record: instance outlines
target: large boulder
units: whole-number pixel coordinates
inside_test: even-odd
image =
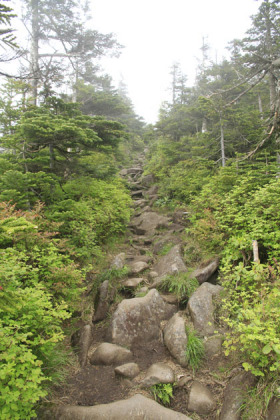
[[[131,351],[127,349],[117,345],[109,343],[101,343],[96,349],[92,355],[90,359],[90,363],[94,365],[114,365],[130,361],[132,359],[132,355]]]
[[[213,313],[214,309],[212,300],[214,296],[220,293],[223,289],[221,286],[212,284],[205,282],[193,293],[188,302],[188,306],[187,307],[193,322],[195,328],[200,334],[205,336],[213,334],[215,330],[214,319]]]
[[[160,258],[156,264],[154,265],[153,270],[158,273],[158,277],[155,281],[158,283],[166,276],[170,274],[174,274],[182,272],[187,272],[187,268],[182,258],[181,253],[181,245],[179,244],[172,247],[168,253]]]
[[[129,346],[134,342],[158,338],[160,331],[160,322],[163,320],[168,319],[176,312],[176,308],[174,305],[170,305],[164,302],[157,290],[153,289],[145,296],[140,298],[126,299],[121,302],[112,317],[110,332],[112,342],[121,345]]]
[[[155,363],[149,368],[142,383],[142,386],[147,387],[162,383],[162,384],[173,383],[175,382],[175,375],[173,369],[168,365],[164,363]]]
[[[165,216],[149,211],[151,212],[144,212],[138,217],[133,220],[133,226],[132,226],[135,233],[141,235],[150,234],[154,234],[156,230],[157,229],[161,227],[167,227],[169,222],[169,219]]]
[[[97,405],[88,407],[60,405],[48,410],[41,414],[40,413],[42,420],[51,420],[55,419],[72,420],[122,420],[126,419],[141,420],[191,420],[190,418],[183,414],[164,407],[152,400],[139,394],[138,394],[126,400],[122,400],[108,404]]]
[[[191,387],[189,396],[188,407],[188,411],[195,412],[199,414],[208,414],[213,411],[216,405],[214,397],[210,390],[204,385],[197,381],[194,381]]]
[[[241,416],[240,409],[242,405],[245,401],[246,396],[246,392],[256,384],[257,378],[249,372],[242,372],[237,375],[231,379],[226,388],[224,394],[224,400],[220,416],[220,420],[239,420]]]
[[[185,367],[187,366],[186,355],[187,340],[185,320],[177,313],[169,320],[164,329],[164,343],[173,357],[179,362],[181,366]]]
[[[219,260],[220,259],[216,258],[205,266],[206,267],[200,268],[199,268],[196,270],[191,274],[190,278],[196,278],[200,284],[201,284],[209,280],[209,279],[215,272],[218,268],[219,264]]]

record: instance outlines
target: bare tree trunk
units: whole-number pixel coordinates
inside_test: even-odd
[[[34,105],[37,105],[38,89],[39,67],[39,0],[31,0],[32,18],[31,51],[31,71],[32,77],[31,81],[32,91],[32,101]]]
[[[253,261],[259,263],[260,263],[259,255],[258,246],[258,242],[255,240],[252,241],[253,251]]]
[[[207,131],[207,120],[204,116],[202,123],[202,128],[201,132],[203,133],[207,133],[208,129]]]
[[[225,167],[226,165],[225,149],[224,144],[224,131],[223,124],[221,116],[220,117],[220,125],[221,137],[220,141],[221,145],[221,153],[222,167]]]
[[[263,110],[262,101],[260,93],[258,93],[258,104],[260,115],[261,120],[263,120]]]

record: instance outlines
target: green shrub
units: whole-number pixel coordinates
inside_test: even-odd
[[[187,326],[186,328],[187,340],[186,356],[186,360],[188,364],[194,371],[199,368],[201,364],[204,357],[205,351],[203,341],[197,334],[194,330]]]
[[[176,273],[178,274],[170,275],[166,276],[162,281],[160,287],[164,290],[169,292],[175,294],[179,302],[186,303],[192,294],[199,286],[199,284],[196,278],[191,278],[189,273]]]
[[[170,399],[173,398],[173,383],[161,384],[162,383],[151,386],[150,388],[155,400],[160,402],[165,406],[170,404]]]
[[[240,263],[237,267],[225,276],[224,286],[227,292],[227,295],[223,302],[224,308],[228,315],[224,320],[232,330],[225,341],[225,354],[236,351],[240,351],[245,370],[250,370],[255,376],[264,376],[270,373],[274,373],[279,376],[280,368],[280,306],[279,308],[280,295],[279,266],[274,267],[262,265],[257,263],[250,267],[245,267]]]

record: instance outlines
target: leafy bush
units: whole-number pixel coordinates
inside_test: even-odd
[[[226,280],[224,286],[228,292],[223,304],[228,316],[224,319],[231,329],[224,344],[226,349],[226,356],[232,351],[240,351],[243,359],[243,366],[246,370],[250,370],[255,376],[263,376],[269,373],[279,374],[280,370],[280,326],[279,322],[280,312],[279,306],[280,296],[279,266],[272,267],[256,263],[251,267],[245,267],[240,263],[236,268],[226,275]]]
[[[186,360],[189,365],[194,371],[199,368],[202,362],[205,352],[203,341],[191,327],[187,326],[186,327],[187,341],[186,356]]]
[[[173,398],[173,385],[172,383],[164,384],[160,384],[162,383],[151,386],[150,388],[155,400],[160,402],[165,406],[170,404],[170,399]]]

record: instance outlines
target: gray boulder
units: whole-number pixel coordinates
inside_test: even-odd
[[[134,262],[133,262],[129,265],[131,274],[138,274],[142,272],[148,268],[149,268],[149,266],[147,262],[143,261],[136,261]]]
[[[135,363],[128,363],[117,367],[114,369],[115,373],[116,374],[123,377],[132,379],[133,378],[138,375],[140,371],[139,366]]]
[[[170,274],[174,274],[182,272],[187,272],[187,268],[182,258],[181,253],[181,247],[179,244],[172,247],[170,251],[165,255],[160,258],[153,268],[154,271],[158,273],[158,277],[155,284],[159,284],[162,279],[166,276]]]
[[[236,376],[231,379],[226,388],[224,394],[224,400],[220,416],[220,420],[239,420],[241,416],[240,409],[245,400],[246,396],[246,392],[256,384],[257,378],[249,372],[241,372]]]
[[[171,367],[164,363],[155,363],[149,368],[144,379],[142,383],[142,386],[147,387],[149,387],[153,385],[161,383],[165,384],[170,383],[174,383],[175,379],[175,375]]]
[[[109,343],[101,343],[96,349],[92,355],[90,359],[90,363],[94,365],[113,365],[123,363],[132,360],[132,355],[131,351],[127,349],[117,345]]]
[[[126,258],[126,254],[125,253],[121,253],[117,255],[116,255],[113,260],[111,264],[111,268],[118,269],[122,269],[124,267]]]
[[[189,396],[188,407],[188,411],[195,412],[199,414],[208,414],[215,409],[216,404],[213,395],[209,389],[204,385],[197,381],[194,381],[191,387]]]
[[[155,181],[154,176],[151,174],[146,175],[141,177],[141,182],[144,187],[150,187]]]
[[[223,289],[221,286],[212,284],[205,282],[193,293],[188,302],[188,306],[187,307],[193,322],[195,328],[200,334],[205,336],[214,334],[215,329],[213,312],[214,310],[213,304],[212,302],[213,296],[219,294]]]
[[[186,357],[185,353],[186,353],[187,342],[186,327],[184,319],[177,313],[169,320],[164,329],[164,343],[173,357],[179,362],[181,366],[185,367],[187,366]]]
[[[144,280],[144,278],[140,277],[138,278],[130,278],[126,280],[122,283],[122,286],[129,289],[134,289],[138,287]]]
[[[138,394],[126,400],[122,400],[108,404],[97,405],[88,407],[76,406],[65,406],[61,405],[45,411],[41,416],[42,420],[51,420],[55,419],[68,420],[121,420],[129,419],[134,420],[191,420],[190,418],[183,414],[164,407],[152,400],[142,395]]]
[[[158,338],[160,331],[160,322],[165,319],[169,319],[176,311],[176,306],[165,303],[157,290],[153,289],[145,296],[140,298],[126,299],[121,302],[112,317],[112,321],[110,331],[112,342],[121,345],[130,346],[133,342],[142,341]]]
[[[133,229],[137,234],[141,235],[150,234],[154,234],[156,230],[157,229],[161,227],[167,227],[169,222],[169,220],[166,216],[160,215],[155,212],[143,212],[141,215],[133,220]]]
[[[215,272],[218,268],[219,264],[219,260],[217,257],[216,259],[212,261],[203,268],[200,268],[196,270],[191,274],[190,278],[196,278],[200,284],[201,284],[207,281]]]

